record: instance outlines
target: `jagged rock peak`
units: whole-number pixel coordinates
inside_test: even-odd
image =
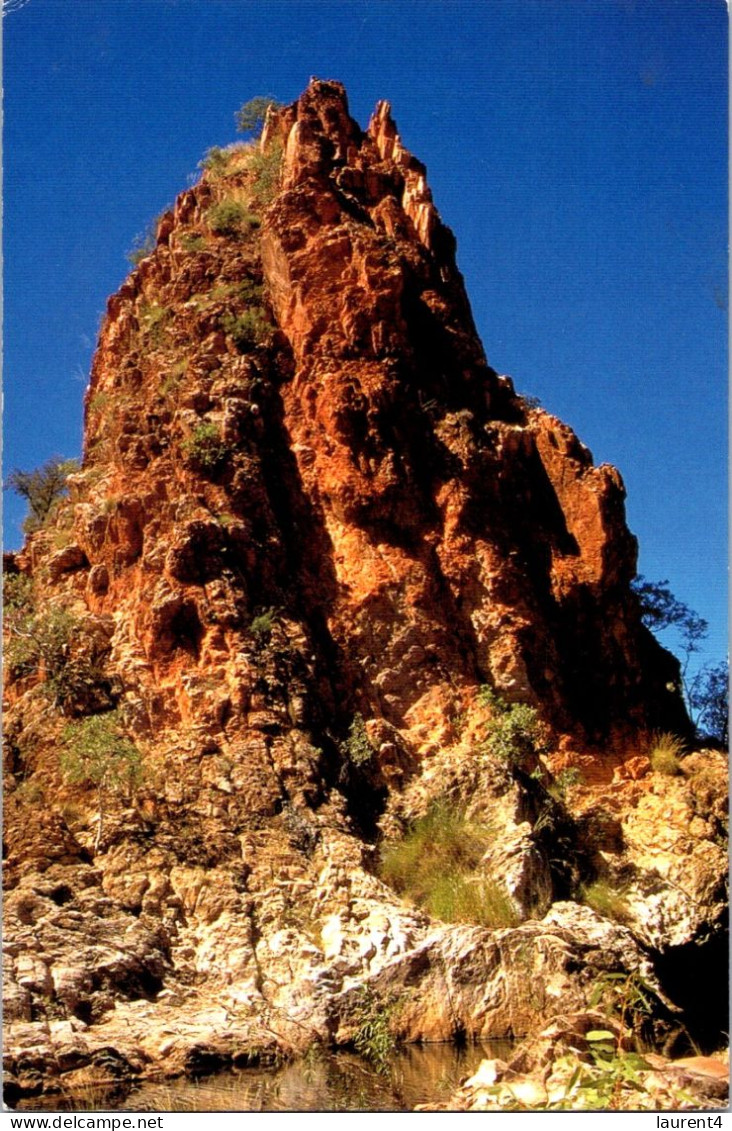
[[[700,758],[697,776],[658,780],[642,753],[649,728],[684,726],[674,664],[645,631],[631,588],[637,546],[625,523],[623,483],[616,469],[598,466],[568,426],[525,400],[487,364],[455,258],[455,241],[436,213],[420,162],[403,147],[387,103],[380,103],[366,133],[351,119],[343,86],[314,79],[296,104],[269,114],[261,141],[209,152],[200,182],[182,193],[157,226],[157,242],[108,303],[87,395],[83,468],[70,479],[70,496],[8,564],[15,601],[4,630],[17,638],[6,665],[6,1050],[10,1089],[34,1093],[54,1074],[107,1068],[116,1049],[115,1074],[189,1071],[311,1041],[352,1043],[363,1019],[364,987],[409,1040],[519,1033],[586,1006],[593,987],[607,971],[654,977],[643,947],[670,947],[698,963],[696,940],[720,936],[726,854],[721,845],[723,759]],[[511,925],[447,924],[409,906],[375,874],[373,845],[423,815],[437,798],[490,827],[490,845],[469,885],[499,880]],[[90,779],[74,785],[59,760],[69,731],[88,740],[90,723],[121,757],[137,751],[146,776],[103,796]],[[540,717],[547,746],[501,759],[488,740],[503,717],[496,694]],[[596,873],[623,881],[632,931],[572,902]],[[567,765],[586,781],[571,814],[544,787]]]

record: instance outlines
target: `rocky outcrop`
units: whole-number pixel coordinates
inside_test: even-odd
[[[260,142],[211,153],[199,184],[183,193],[158,225],[157,245],[109,301],[85,403],[84,463],[52,518],[7,565],[14,579],[6,694],[7,1071],[14,1091],[39,1089],[60,1073],[181,1071],[323,1041],[349,1043],[368,1008],[383,1008],[406,1040],[518,1034],[587,1005],[598,973],[655,975],[643,948],[694,946],[722,930],[719,767],[658,784],[658,774],[627,782],[653,727],[687,729],[675,662],[645,631],[634,595],[635,543],[624,522],[622,481],[614,468],[598,467],[568,427],[522,398],[486,361],[455,259],[455,241],[433,204],[423,165],[405,150],[385,102],[364,131],[350,118],[342,85],[314,80],[296,105],[270,113]],[[376,876],[380,840],[397,834],[445,796],[496,830],[481,873],[499,876],[521,925],[500,929],[442,924],[400,901]],[[485,741],[497,711],[479,690],[483,685],[539,718],[547,741],[531,762],[503,763]],[[119,769],[134,742],[142,772],[74,774],[63,759],[89,719],[101,720]],[[627,885],[627,928],[572,902],[593,875]],[[585,785],[550,792],[567,766],[581,769]],[[675,1009],[658,1006],[658,1024],[668,1027]]]
[[[624,1027],[601,1013],[590,1011],[557,1017],[550,1026],[518,1047],[509,1061],[483,1059],[477,1071],[463,1085],[444,1110],[461,1111],[591,1110],[616,1111],[720,1110],[726,1108],[729,1086],[729,1063],[714,1057],[694,1056],[672,1060],[654,1053],[637,1054],[623,1048]],[[440,1110],[436,1106],[421,1110]]]

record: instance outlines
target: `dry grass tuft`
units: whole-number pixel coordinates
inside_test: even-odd
[[[652,736],[649,752],[649,759],[653,771],[670,777],[677,776],[681,771],[680,759],[687,753],[686,745],[681,738],[668,732],[658,732]]]

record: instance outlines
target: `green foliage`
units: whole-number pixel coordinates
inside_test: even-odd
[[[23,573],[6,573],[3,577],[3,604],[4,618],[6,626],[12,628],[13,624],[22,624],[28,614],[33,612],[33,584],[30,576]]]
[[[475,872],[495,835],[489,826],[469,821],[462,810],[444,801],[438,801],[431,806],[426,815],[415,822],[401,841],[387,843],[382,849],[379,875],[399,893],[407,897],[436,917],[452,922],[473,922],[496,928],[515,924],[518,918],[509,897],[494,883]]]
[[[119,712],[115,710],[104,714],[95,714],[69,724],[64,729],[62,736],[65,748],[59,760],[65,777],[71,784],[89,784],[116,792],[127,792],[140,782],[142,773],[140,754],[134,744],[124,736]]]
[[[240,352],[246,353],[265,343],[273,328],[261,309],[255,307],[244,311],[239,315],[228,312],[221,319],[222,328],[233,340]]]
[[[655,990],[638,972],[625,973],[617,972],[603,974],[598,978],[589,1001],[589,1008],[602,1007],[606,1014],[619,1022],[622,1031],[629,1027],[633,1032],[641,1030],[644,1024],[652,1019],[659,1005],[659,1000]]]
[[[682,739],[668,732],[660,732],[653,735],[649,752],[650,763],[653,771],[666,776],[677,776],[681,771],[680,760],[687,752],[685,744]]]
[[[573,1053],[555,1059],[552,1066],[552,1081],[555,1073],[564,1082],[551,1085],[552,1099],[541,1103],[539,1089],[535,1100],[527,1099],[519,1084],[512,1084],[510,1078],[483,1088],[501,1111],[610,1111],[622,1109],[657,1111],[658,1097],[646,1084],[643,1074],[650,1071],[651,1067],[639,1053],[619,1051],[609,1039],[615,1036],[609,1031],[600,1030],[584,1035],[589,1047],[588,1060],[581,1060]],[[628,1104],[628,1097],[632,1095],[632,1105]]]
[[[276,195],[281,183],[283,151],[282,146],[277,143],[272,143],[265,152],[255,151],[252,155],[249,162],[249,169],[252,176],[252,193],[257,204],[261,207],[265,207],[270,204]]]
[[[139,320],[143,331],[149,338],[152,345],[159,346],[163,342],[166,328],[171,316],[171,310],[157,303],[141,302],[139,310]]]
[[[367,733],[363,717],[360,713],[356,713],[350,725],[347,739],[341,745],[342,754],[355,766],[363,766],[371,760],[375,752]]]
[[[386,1002],[381,1002],[368,987],[364,987],[356,1011],[356,1021],[358,1026],[353,1041],[356,1051],[371,1063],[378,1072],[387,1073],[397,1047],[397,1042],[391,1030],[392,1015],[398,1003],[392,998]]]
[[[255,616],[250,625],[250,632],[256,637],[265,639],[269,637],[273,629],[278,614],[278,610],[274,607],[270,607],[257,616]]]
[[[627,922],[629,916],[624,889],[616,887],[605,880],[599,879],[581,888],[580,895],[580,900],[600,915],[622,924]]]
[[[53,706],[68,714],[84,708],[87,703],[108,704],[109,698],[103,663],[104,648],[86,629],[84,619],[59,606],[51,606],[36,611],[25,590],[24,603],[10,608],[7,616],[8,640],[5,652],[6,667],[10,677],[16,679],[33,674],[41,676],[40,690]],[[20,582],[11,585],[11,600],[15,600],[20,590]]]
[[[471,923],[494,928],[516,926],[520,921],[515,906],[506,892],[497,884],[481,877],[452,873],[437,878],[425,906],[429,913],[446,922]]]
[[[261,129],[269,108],[278,108],[282,105],[272,97],[259,95],[252,98],[242,105],[235,115],[238,132],[249,133]]]
[[[568,790],[574,786],[580,784],[583,780],[582,772],[576,767],[564,767],[554,778],[548,787],[548,792],[555,800],[564,801],[566,798]]]
[[[23,527],[26,533],[32,533],[42,528],[47,521],[55,515],[59,502],[67,495],[67,480],[69,475],[78,470],[78,462],[74,460],[64,460],[59,457],[53,457],[40,467],[28,472],[17,469],[12,470],[5,481],[5,488],[12,490],[27,501],[29,508],[29,513],[24,522]]]
[[[206,220],[213,233],[230,236],[244,234],[254,227],[258,226],[259,222],[257,218],[251,214],[242,202],[232,199],[224,199],[211,207],[206,214]]]
[[[508,704],[490,688],[484,686],[479,693],[478,702],[492,710],[492,717],[488,723],[487,734],[484,745],[486,752],[513,768],[523,767],[528,761],[534,759],[547,750],[545,731],[536,710],[526,704]]]
[[[181,445],[181,449],[186,462],[192,469],[208,473],[212,473],[220,469],[227,459],[231,452],[231,448],[222,438],[216,425],[210,422],[206,422],[197,426],[190,437],[186,438]]]
[[[217,174],[223,174],[229,162],[230,154],[224,149],[218,146],[214,146],[208,149],[199,166],[210,172]]]
[[[199,234],[186,233],[180,237],[180,243],[183,250],[189,253],[194,253],[204,250],[206,246],[206,242],[203,236]]]
[[[89,784],[96,787],[99,807],[99,816],[95,848],[98,852],[102,836],[106,797],[109,793],[127,795],[142,780],[142,764],[139,752],[133,743],[124,736],[118,710],[106,714],[90,716],[68,725],[63,732],[62,738],[65,748],[60,757],[61,768],[67,781],[73,784]]]

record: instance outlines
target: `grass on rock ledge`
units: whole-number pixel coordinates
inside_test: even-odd
[[[447,922],[470,923],[495,928],[518,925],[519,917],[507,893],[494,881],[479,872],[479,865],[496,834],[490,826],[469,820],[462,810],[442,800],[432,805],[426,815],[416,821],[401,840],[389,842],[382,849],[379,873],[382,879],[403,896],[435,917]]]

